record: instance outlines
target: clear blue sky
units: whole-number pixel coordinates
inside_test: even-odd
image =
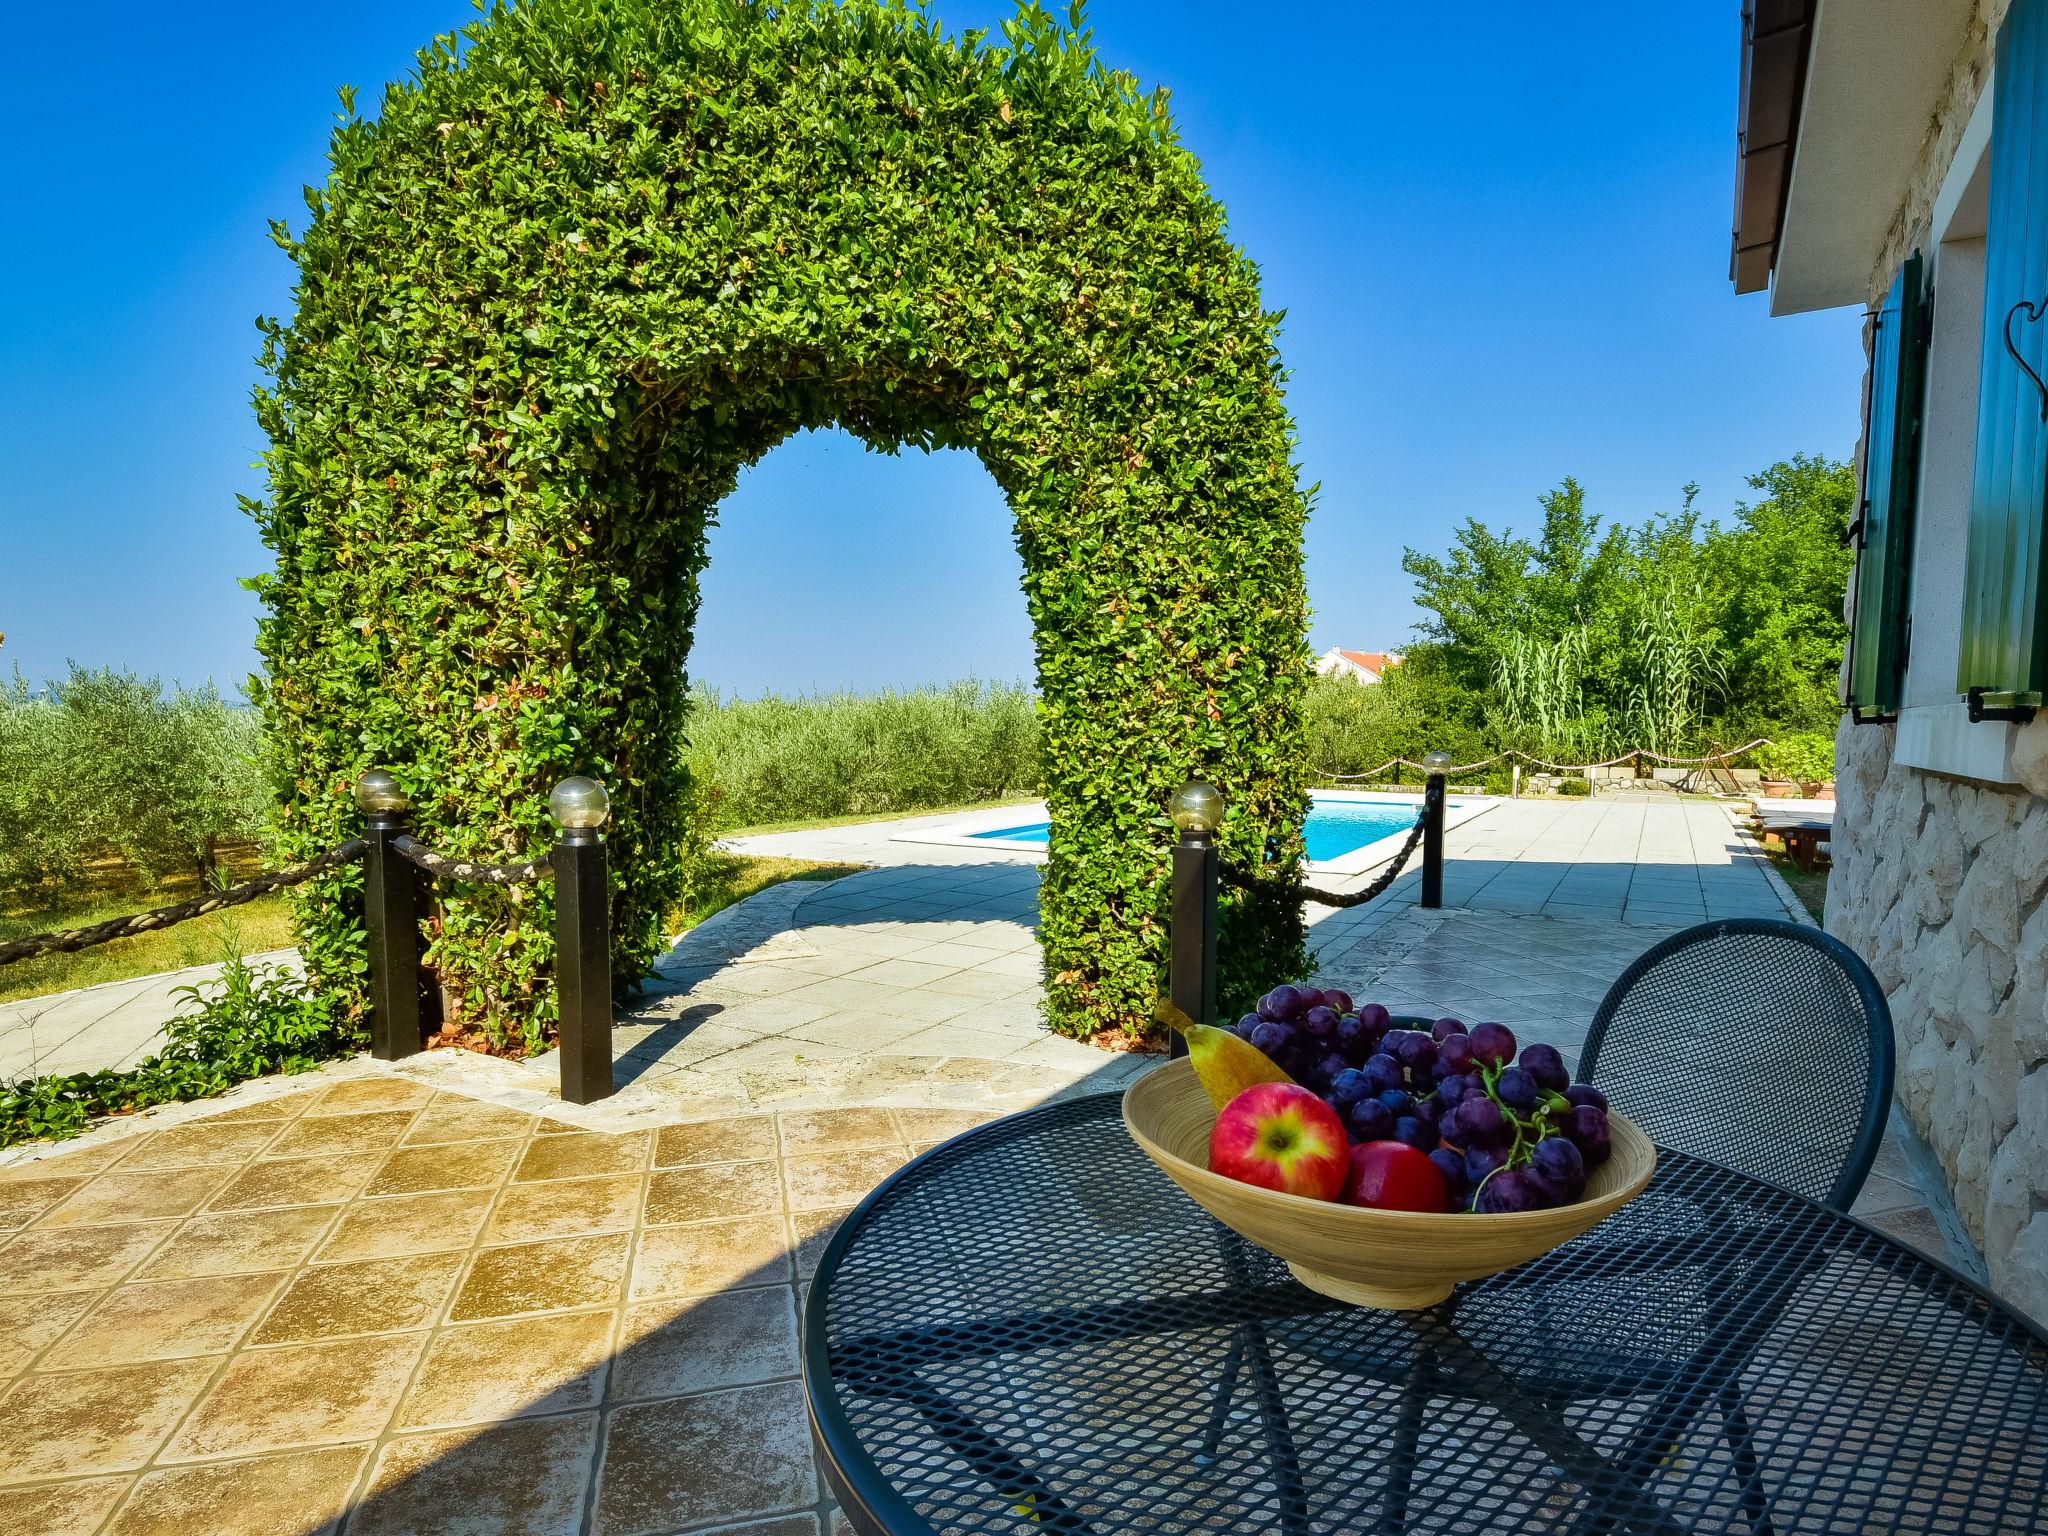
[[[1744,475],[1792,452],[1851,453],[1861,364],[1855,312],[1771,321],[1760,297],[1735,298],[1726,277],[1739,4],[1726,0],[1674,6],[1474,4],[1448,10],[1357,1],[1254,6],[1210,0],[1095,0],[1090,18],[1105,59],[1171,91],[1180,127],[1286,320],[1282,341],[1305,478],[1322,486],[1307,544],[1315,646],[1398,647],[1416,618],[1398,556],[1404,543],[1440,549],[1466,515],[1532,527],[1537,493],[1575,473],[1599,512],[1628,522],[1673,505],[1688,479],[1714,515],[1745,494]],[[288,307],[290,274],[265,221],[303,216],[300,185],[320,180],[336,85],[356,82],[369,103],[431,34],[470,18],[466,0],[364,0],[342,7],[229,2],[175,8],[114,0],[82,24],[60,7],[22,7],[9,26],[17,68],[0,103],[0,658],[39,680],[73,658],[235,686],[252,666],[253,602],[235,583],[267,558],[234,498],[257,489],[252,318]],[[786,444],[747,474],[714,535],[693,675],[733,691],[899,685],[964,674],[1026,676],[1030,643],[1001,496],[975,460],[962,454],[881,458],[830,432]],[[950,26],[990,25],[1009,9],[994,0],[941,0]]]

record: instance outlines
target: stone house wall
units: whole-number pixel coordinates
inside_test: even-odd
[[[2037,1318],[2048,1319],[2048,899],[2048,714],[2017,733],[2012,759],[2017,785],[1991,785],[1895,764],[1895,727],[1842,722],[1837,735],[1838,793],[1826,927],[1866,957],[1889,999],[1898,1039],[1898,1097],[1946,1169],[1960,1215],[1985,1256],[1995,1288]],[[1977,13],[1869,286],[1875,306],[1908,250],[1927,237],[1935,195],[1991,70],[1992,42],[2009,0],[1977,0]]]

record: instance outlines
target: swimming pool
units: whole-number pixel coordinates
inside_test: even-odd
[[[1315,795],[1303,826],[1307,858],[1314,863],[1332,862],[1386,837],[1406,837],[1420,813],[1420,797],[1409,797],[1407,804],[1326,799]],[[1018,825],[977,831],[965,834],[975,840],[1043,844],[1049,839],[1050,821],[1038,820]]]
[[[1313,791],[1304,827],[1306,861],[1310,871],[1346,875],[1371,868],[1396,853],[1420,814],[1420,796],[1356,791]],[[1043,854],[1049,839],[1049,822],[1038,808],[1016,807],[1006,812],[973,812],[957,821],[901,834],[896,840]],[[1447,802],[1446,826],[1453,826],[1491,807],[1489,800],[1463,798]]]

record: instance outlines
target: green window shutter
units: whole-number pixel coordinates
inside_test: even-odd
[[[2048,320],[2019,306],[2048,298],[2048,0],[2015,0],[2001,27],[1996,48],[1979,406],[1957,691],[1980,691],[1986,705],[2038,705],[2043,687],[2048,637],[2040,613],[2044,576],[2044,513],[2048,513],[2048,425],[2043,416],[2044,392],[2026,370],[2048,374]],[[2026,368],[2008,351],[2007,333]]]
[[[1875,318],[1869,415],[1866,425],[1862,506],[1856,526],[1858,547],[1851,651],[1849,703],[1858,716],[1895,716],[1900,701],[1907,640],[1908,596],[1930,313],[1921,257],[1916,253],[1905,262]]]

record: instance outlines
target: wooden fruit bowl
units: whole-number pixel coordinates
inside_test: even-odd
[[[1126,1089],[1123,1118],[1132,1137],[1160,1168],[1212,1215],[1251,1242],[1281,1258],[1301,1283],[1324,1295],[1357,1305],[1406,1310],[1430,1306],[1449,1297],[1456,1283],[1497,1273],[1538,1257],[1588,1229],[1641,1192],[1655,1170],[1655,1147],[1635,1124],[1610,1111],[1611,1157],[1589,1176],[1584,1198],[1568,1206],[1538,1211],[1496,1214],[1412,1212],[1349,1206],[1266,1190],[1208,1171],[1208,1144],[1216,1113],[1187,1060],[1179,1059],[1146,1074]]]

